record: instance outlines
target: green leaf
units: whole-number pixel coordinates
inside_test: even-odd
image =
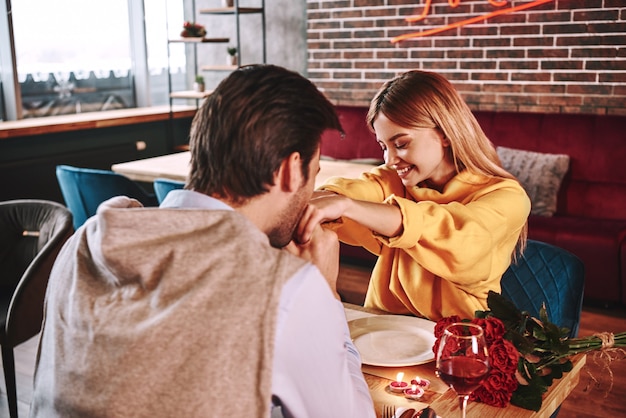
[[[547,341],[548,337],[546,336],[545,329],[542,327],[538,326],[534,326],[532,330],[532,335],[536,340],[543,341]]]
[[[542,403],[542,394],[531,386],[518,386],[518,388],[512,395],[511,400],[511,404],[518,406],[522,408],[535,411],[539,411],[541,407]]]
[[[493,291],[489,291],[487,299],[487,303],[493,315],[503,321],[509,321],[514,323],[519,322],[522,320],[521,314],[517,307],[510,301],[500,294]]]
[[[552,385],[554,379],[558,379],[562,378],[563,374],[561,368],[557,365],[553,365],[550,369],[550,373],[540,377],[543,379],[544,383],[548,387]]]
[[[534,350],[534,344],[530,341],[520,334],[515,332],[507,331],[504,337],[508,340],[511,341],[518,351],[523,355],[532,353]]]
[[[486,311],[478,310],[476,311],[475,312],[474,317],[477,318],[483,319],[486,318],[491,315],[491,311]]]
[[[505,329],[504,338],[512,342],[519,352],[521,356],[518,363],[518,372],[527,381],[528,385],[520,385],[512,395],[511,404],[530,410],[539,411],[542,404],[542,397],[554,380],[562,378],[564,373],[571,371],[573,366],[570,360],[563,360],[571,351],[570,344],[572,343],[567,337],[569,330],[565,328],[560,328],[549,321],[545,304],[540,309],[538,318],[532,317],[528,312],[519,310],[512,302],[496,292],[490,291],[487,298],[488,311],[475,311],[475,318],[496,317],[504,323]],[[572,342],[577,346],[585,344],[579,340]]]
[[[566,362],[561,364],[563,372],[569,372],[573,369],[573,365],[572,361],[568,359]]]
[[[539,318],[544,324],[550,321],[547,315],[547,311],[545,303],[545,301],[542,305],[542,306],[539,311]]]

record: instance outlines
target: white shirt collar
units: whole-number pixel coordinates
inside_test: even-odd
[[[194,208],[218,210],[233,210],[233,208],[219,200],[201,193],[189,190],[173,190],[168,193],[166,197],[160,205],[161,208]]]

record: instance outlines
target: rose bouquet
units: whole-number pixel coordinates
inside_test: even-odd
[[[469,399],[504,408],[509,402],[523,408],[538,411],[542,404],[542,396],[555,379],[559,379],[572,368],[570,357],[576,354],[600,350],[623,349],[626,345],[626,332],[615,334],[606,334],[577,338],[568,338],[569,329],[560,328],[548,320],[545,306],[540,311],[539,318],[534,318],[527,313],[519,311],[512,302],[495,292],[490,292],[487,299],[489,311],[477,311],[474,319],[463,319],[458,316],[445,317],[438,321],[435,327],[436,340],[433,349],[436,354],[443,331],[450,323],[467,321],[477,324],[483,328],[491,361],[491,369],[488,376],[477,390],[475,390]]]

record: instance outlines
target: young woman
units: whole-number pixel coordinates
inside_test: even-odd
[[[364,247],[378,256],[364,305],[399,314],[409,313],[435,320],[454,314],[472,318],[476,310],[485,310],[488,290],[500,291],[500,278],[517,252],[524,249],[530,200],[516,179],[502,168],[493,145],[485,135],[468,107],[450,83],[441,75],[417,70],[407,72],[385,83],[371,103],[366,119],[383,151],[385,164],[356,179],[332,178],[314,196],[298,228],[298,240],[307,242],[316,223],[330,222],[343,242]]]

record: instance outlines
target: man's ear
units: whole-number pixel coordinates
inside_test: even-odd
[[[301,155],[297,152],[294,152],[282,161],[278,174],[277,184],[280,184],[282,190],[286,192],[295,192],[300,188],[303,182],[302,169],[301,170],[302,162]]]

